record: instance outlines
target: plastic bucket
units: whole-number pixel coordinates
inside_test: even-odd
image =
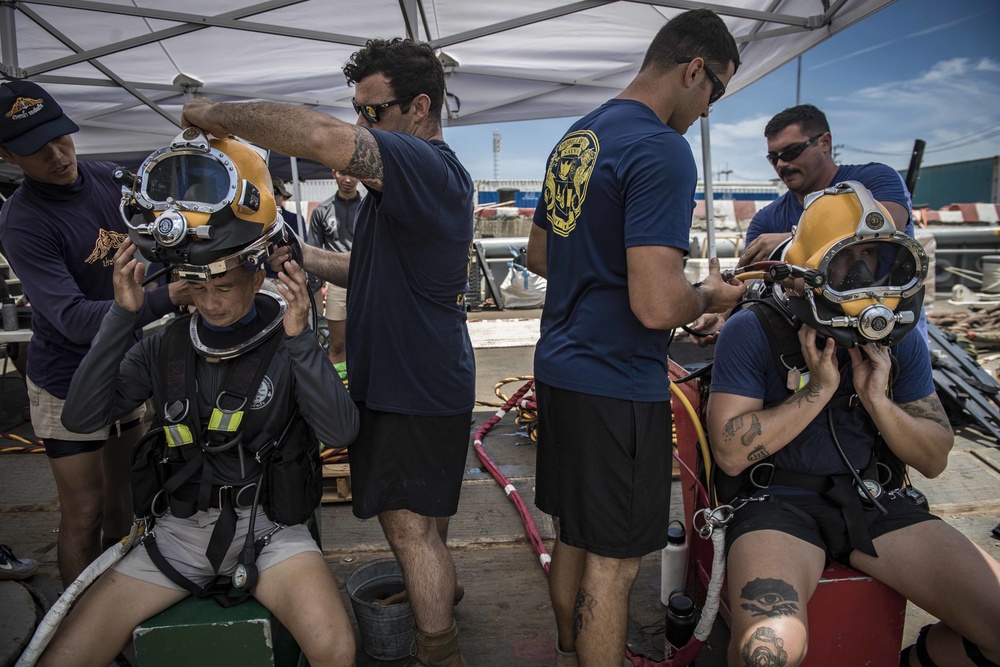
[[[371,657],[381,660],[397,660],[410,656],[414,640],[414,620],[410,603],[406,602],[382,606],[378,601],[405,589],[404,582],[399,564],[394,558],[374,560],[360,566],[349,575],[346,581],[346,587],[357,622],[363,650]]]

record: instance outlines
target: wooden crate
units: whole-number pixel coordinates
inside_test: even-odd
[[[350,467],[346,462],[336,464],[323,464],[323,488],[322,503],[350,502],[352,498],[351,490]]]

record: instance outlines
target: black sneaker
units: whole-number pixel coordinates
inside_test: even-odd
[[[0,544],[0,580],[22,580],[30,577],[38,570],[38,564],[35,560],[29,559],[18,559],[13,553],[10,547],[6,545]]]

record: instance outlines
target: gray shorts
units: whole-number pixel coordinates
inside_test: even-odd
[[[53,395],[46,390],[34,384],[30,378],[26,378],[29,401],[32,429],[36,437],[43,439],[54,439],[70,441],[99,441],[108,440],[112,426],[105,427],[92,433],[86,434],[71,432],[62,425],[61,415],[65,401]],[[119,420],[118,424],[124,424],[141,419],[145,412],[145,404],[140,406]]]
[[[168,513],[156,520],[154,527],[157,547],[165,558],[180,574],[202,587],[212,582],[215,577],[206,555],[210,538],[220,510],[212,508],[205,512],[199,512],[186,519],[177,518]],[[321,551],[305,525],[300,524],[278,530],[261,552],[256,562],[259,572],[302,553],[313,552],[322,555]],[[112,567],[115,571],[140,580],[175,590],[185,590],[174,583],[153,564],[145,547],[138,545]],[[220,575],[230,576],[234,570],[248,530],[250,509],[237,509],[238,521],[235,538],[227,553],[220,569]],[[272,530],[275,524],[259,509],[255,525],[255,534],[258,538]]]

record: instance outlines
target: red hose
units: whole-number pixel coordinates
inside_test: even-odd
[[[508,479],[504,476],[496,465],[488,456],[483,446],[484,437],[510,410],[519,405],[523,407],[530,405],[534,408],[534,399],[528,399],[522,402],[522,397],[533,387],[534,381],[529,379],[519,390],[512,395],[498,411],[476,430],[473,442],[477,455],[483,466],[500,485],[517,510],[525,527],[527,535],[546,573],[549,569],[550,557],[527,507],[523,499]]]

